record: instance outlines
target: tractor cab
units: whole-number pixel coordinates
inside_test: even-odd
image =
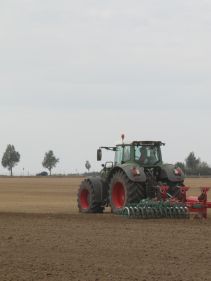
[[[127,144],[116,145],[115,157],[114,166],[119,165],[126,163],[135,163],[143,167],[154,166],[158,164],[162,164],[162,159],[161,148],[160,148],[163,143],[156,141],[134,141],[134,142]]]
[[[102,147],[98,149],[97,154],[97,160],[101,162],[102,156],[102,148],[109,150],[111,150],[115,152],[115,154],[113,166],[116,166],[121,165],[127,163],[135,163],[140,166],[143,167],[149,167],[157,165],[162,163],[161,145],[165,144],[159,141],[134,141],[130,143],[125,143],[119,144],[114,147]],[[109,162],[109,167],[111,163],[112,162]],[[104,165],[107,166],[107,163]]]

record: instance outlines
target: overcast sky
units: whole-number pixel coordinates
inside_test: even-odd
[[[211,2],[207,0],[136,0],[129,1],[121,0],[76,0],[0,0],[0,7],[0,159],[8,144],[13,144],[21,155],[21,160],[14,172],[18,175],[22,173],[33,174],[43,170],[41,163],[45,152],[52,149],[60,161],[54,172],[61,173],[83,172],[85,161],[90,160],[93,170],[100,170],[100,165],[96,160],[96,149],[102,145],[114,145],[120,138],[121,133],[125,133],[127,140],[163,140],[166,144],[163,153],[164,162],[184,161],[189,152],[194,151],[197,156],[211,165],[211,11]],[[0,174],[9,173],[0,166]],[[112,154],[107,154],[104,159],[113,159]]]

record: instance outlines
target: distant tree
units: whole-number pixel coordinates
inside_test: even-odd
[[[200,164],[201,163],[200,158],[196,158],[195,154],[193,153],[195,152],[191,152],[188,156],[185,161],[186,163],[186,167],[189,174],[196,174],[199,172],[197,171]]]
[[[201,175],[211,175],[211,167],[209,167],[209,165],[205,162],[201,162],[198,168],[198,174]]]
[[[185,173],[186,170],[185,163],[181,162],[178,162],[174,165],[177,167],[181,168],[184,173]]]
[[[2,159],[2,166],[10,171],[10,175],[13,176],[13,169],[17,164],[20,160],[20,156],[19,152],[16,151],[14,145],[9,144],[7,147]]]
[[[197,158],[194,153],[195,152],[190,152],[188,156],[185,160],[185,163],[181,162],[178,162],[174,165],[180,167],[185,173],[187,175],[199,175],[203,176],[207,175],[211,175],[211,167],[205,162],[200,160],[200,158]]]
[[[51,174],[52,168],[56,167],[56,165],[59,161],[59,159],[55,157],[53,152],[51,149],[50,151],[45,153],[44,159],[42,163],[43,167],[48,169],[50,173],[51,176]]]
[[[91,167],[91,165],[89,161],[87,160],[85,164],[85,166],[88,171],[88,173]]]

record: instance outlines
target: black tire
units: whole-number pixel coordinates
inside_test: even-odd
[[[136,197],[138,198],[138,202],[142,199],[146,198],[146,187],[141,184],[142,183],[135,183],[136,189]]]
[[[100,203],[96,201],[94,189],[91,182],[90,183],[89,179],[86,179],[82,181],[79,188],[77,196],[77,200],[78,204],[79,212],[88,213],[102,213],[104,209],[104,208],[101,203]]]
[[[132,203],[138,203],[141,199],[145,198],[145,190],[144,186],[140,183],[133,182],[128,178],[124,172],[120,171],[116,172],[111,179],[109,187],[109,198],[111,209],[113,213],[117,213],[123,209],[127,204]]]

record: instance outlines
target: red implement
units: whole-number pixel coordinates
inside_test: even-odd
[[[170,201],[173,205],[173,203],[183,202],[188,209],[189,212],[196,213],[202,218],[207,218],[207,209],[211,207],[211,203],[206,200],[208,199],[207,194],[210,188],[208,187],[202,187],[201,189],[201,193],[198,197],[196,196],[191,196],[187,197],[187,192],[190,188],[186,186],[181,186],[180,189],[180,195],[177,197],[172,197],[171,196]],[[169,188],[167,185],[163,185],[159,187],[161,195],[163,201],[169,200],[168,193],[167,193]]]
[[[159,187],[160,189],[160,191],[162,198],[163,201],[166,201],[167,197],[167,192],[169,188],[169,186],[165,185],[163,185]]]
[[[209,190],[209,188],[207,187],[202,187],[200,196],[189,196],[186,201],[186,205],[188,208],[190,212],[194,212],[199,214],[202,218],[207,218],[207,209],[210,208],[211,208],[211,202],[208,202],[207,199],[207,193]]]

